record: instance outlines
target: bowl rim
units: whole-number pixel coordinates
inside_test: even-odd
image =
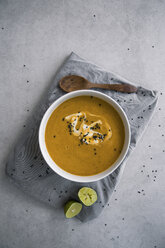
[[[53,102],[48,108],[44,114],[40,123],[39,130],[39,146],[42,154],[46,162],[51,169],[56,173],[66,179],[76,182],[83,183],[87,183],[97,181],[102,179],[109,175],[115,170],[116,170],[123,161],[127,154],[129,148],[131,135],[130,125],[127,117],[124,111],[121,107],[114,99],[107,95],[101,92],[94,90],[78,90],[66,94],[60,97]],[[64,102],[68,100],[69,99],[80,96],[90,96],[97,97],[105,101],[111,105],[113,106],[120,116],[123,122],[125,130],[125,138],[123,147],[121,153],[117,159],[109,168],[102,172],[91,176],[81,176],[72,174],[64,170],[56,164],[49,154],[46,147],[45,138],[45,129],[48,121],[51,115],[56,108]]]

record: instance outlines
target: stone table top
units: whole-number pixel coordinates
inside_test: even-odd
[[[86,247],[93,248],[110,248],[165,248],[165,196],[164,192],[165,186],[165,124],[165,85],[164,81],[165,75],[165,2],[161,0],[157,1],[129,0],[124,1],[120,0],[85,0],[60,0],[21,0],[10,1],[0,0],[0,7],[0,138],[0,247],[5,248],[82,248]],[[73,51],[87,59],[144,87],[159,90],[159,101],[154,115],[147,129],[128,162],[121,180],[112,196],[110,204],[99,218],[84,224],[75,219],[67,220],[52,208],[28,196],[9,182],[5,175],[5,161],[18,136],[25,127],[28,119],[44,91],[48,88],[57,70],[63,61]]]

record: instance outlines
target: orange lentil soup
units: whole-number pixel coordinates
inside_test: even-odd
[[[79,96],[66,101],[56,108],[49,118],[46,128],[45,137],[46,146],[49,154],[56,164],[64,170],[74,175],[87,176],[94,175],[104,171],[107,169],[116,161],[120,154],[124,144],[125,135],[124,126],[120,116],[116,110],[106,102],[98,98],[91,96]]]

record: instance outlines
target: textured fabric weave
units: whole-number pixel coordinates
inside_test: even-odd
[[[115,187],[121,176],[126,162],[131,152],[135,147],[140,137],[147,125],[152,115],[156,105],[157,99],[157,92],[139,87],[137,93],[129,94],[104,90],[100,90],[118,102],[125,112],[129,120],[131,128],[131,143],[126,157],[122,163],[112,174],[97,182],[83,184],[81,183],[72,182],[61,177],[52,171],[45,162],[41,154],[38,141],[38,133],[40,122],[46,110],[54,101],[65,93],[58,87],[58,83],[61,78],[67,75],[73,74],[82,76],[94,83],[133,83],[128,81],[89,62],[84,60],[74,53],[72,53],[65,62],[61,68],[57,73],[55,78],[48,92],[29,122],[17,144],[11,153],[7,161],[6,172],[21,189],[38,199],[51,205],[56,209],[60,208],[63,212],[63,206],[70,198],[77,199],[77,193],[80,187],[85,186],[91,187],[97,191],[98,195],[98,201],[93,206],[89,207],[84,206],[82,211],[77,217],[83,222],[91,220],[99,216],[106,206],[110,199]]]

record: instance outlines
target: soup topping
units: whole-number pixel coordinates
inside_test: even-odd
[[[80,111],[82,112],[75,113],[67,116],[62,120],[66,120],[68,125],[69,132],[75,136],[79,137],[81,143],[89,144],[92,145],[96,145],[109,139],[112,137],[112,131],[110,125],[102,118],[103,119],[102,121],[100,117],[100,116],[92,114],[88,112],[87,113]],[[91,121],[91,123],[88,123],[87,116],[91,117],[100,118],[96,121]],[[105,129],[105,133],[100,132]]]

